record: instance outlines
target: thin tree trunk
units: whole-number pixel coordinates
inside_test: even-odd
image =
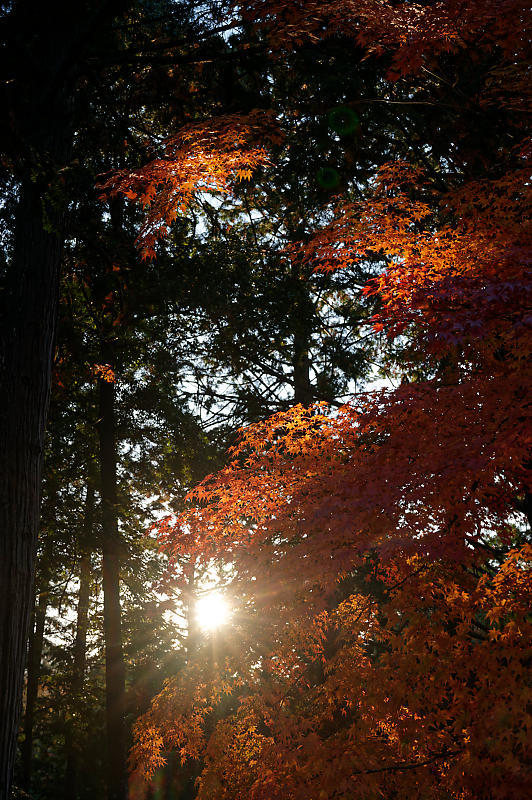
[[[187,627],[186,649],[187,653],[187,658],[191,659],[198,646],[199,640],[199,627],[196,615],[197,596],[194,564],[190,564],[188,568],[186,595],[186,604],[185,608]]]
[[[293,365],[294,397],[295,404],[300,403],[305,406],[310,405],[314,399],[314,395],[310,377],[309,341],[304,331],[298,331],[294,336]]]
[[[164,768],[165,775],[164,796],[164,800],[174,800],[175,796],[174,789],[174,783],[176,771],[176,753],[172,751],[168,753],[167,762]]]
[[[39,572],[35,579],[36,587],[33,594],[33,601],[28,644],[26,702],[23,727],[24,737],[20,750],[21,760],[21,785],[26,792],[30,792],[32,772],[33,744],[35,709],[37,698],[40,678],[46,614],[49,600],[50,572],[50,563],[51,555],[49,546],[45,546],[40,558],[40,567]],[[46,502],[50,513],[55,517],[58,501],[58,487],[53,480],[48,487]]]
[[[73,713],[79,703],[84,684],[86,667],[86,645],[89,616],[89,608],[92,574],[90,554],[86,549],[90,540],[93,527],[94,511],[94,487],[88,482],[83,530],[81,546],[85,549],[80,562],[80,581],[78,599],[76,627],[76,634],[73,649],[73,661],[71,691],[71,711],[65,732],[66,765],[65,776],[65,800],[76,800],[78,793],[78,783],[80,747],[79,736]]]
[[[313,310],[305,280],[302,275],[296,276],[295,299],[292,311],[293,341],[293,348],[292,361],[293,371],[294,401],[308,407],[315,399],[310,377],[310,357],[309,359],[311,317]]]
[[[107,742],[108,762],[108,800],[126,800],[127,790],[125,707],[125,670],[122,646],[120,592],[120,555],[122,546],[118,528],[117,503],[117,470],[115,412],[115,383],[99,379],[99,426],[101,488],[103,543],[104,637],[105,641]],[[102,345],[102,362],[112,365],[113,361],[109,344]]]
[[[35,604],[31,617],[28,655],[26,704],[23,729],[24,733],[24,739],[21,746],[21,785],[26,792],[30,794],[31,782],[33,746],[33,738],[35,711],[39,685],[46,615],[48,603],[48,587],[46,584],[40,592]]]

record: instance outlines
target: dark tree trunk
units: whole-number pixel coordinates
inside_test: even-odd
[[[9,799],[21,705],[22,687],[32,596],[39,514],[44,434],[49,398],[54,337],[56,328],[63,226],[61,170],[68,162],[73,136],[73,106],[80,69],[95,41],[100,40],[112,19],[130,5],[129,0],[81,0],[70,4],[57,0],[19,0],[5,5],[0,21],[1,103],[0,148],[6,164],[14,163],[20,188],[12,258],[0,297],[0,481],[0,800]]]
[[[199,627],[196,615],[197,596],[196,589],[196,582],[194,565],[192,563],[188,568],[186,594],[185,592],[186,602],[185,608],[187,627],[187,633],[186,644],[187,658],[190,659],[197,649],[199,641]]]
[[[524,499],[518,505],[519,510],[526,516],[528,523],[530,531],[532,532],[532,493],[525,489],[524,495]],[[530,462],[527,460],[525,464],[526,469],[530,470],[531,468]]]
[[[75,93],[76,71],[91,43],[118,10],[127,5],[126,0],[107,0],[66,4],[57,0],[21,0],[5,5],[1,20],[1,95],[0,145],[6,164],[15,163],[20,196],[15,227],[13,255],[1,293],[0,340],[0,800],[9,800],[20,714],[23,677],[32,600],[39,512],[45,425],[49,401],[53,348],[57,316],[64,202],[61,198],[59,171],[68,162],[72,140],[72,101]]]
[[[292,361],[293,371],[294,399],[295,403],[300,403],[305,406],[310,405],[315,398],[310,376],[310,361],[309,352],[311,335],[312,317],[314,310],[309,297],[306,277],[299,274],[295,276],[294,303],[292,311],[293,345]]]
[[[310,375],[309,342],[304,330],[297,332],[294,336],[293,367],[294,395],[295,404],[300,403],[305,406],[309,405],[313,402],[314,396]],[[297,327],[302,327],[300,320]]]
[[[39,512],[45,423],[49,400],[53,347],[57,313],[61,236],[58,221],[51,231],[45,229],[43,218],[43,188],[28,180],[21,190],[15,237],[15,253],[6,293],[8,305],[4,313],[0,359],[0,455],[0,680],[0,800],[6,800],[9,796],[20,710],[22,685],[31,609]]]
[[[44,632],[48,599],[48,586],[44,586],[40,593],[35,604],[31,617],[29,643],[28,648],[26,705],[23,724],[24,739],[21,746],[21,786],[29,795],[31,786],[32,761],[33,749],[33,736],[35,709],[38,693],[44,637]]]
[[[125,670],[122,647],[120,589],[120,560],[122,544],[118,528],[117,501],[117,468],[115,414],[115,383],[99,379],[99,426],[103,546],[104,635],[106,668],[106,708],[108,767],[108,800],[126,800],[127,790],[125,707]],[[113,365],[110,344],[104,344],[102,348],[102,363]]]
[[[79,588],[76,627],[76,634],[73,649],[73,660],[71,690],[71,713],[65,731],[66,764],[65,777],[65,800],[76,800],[78,792],[79,759],[81,752],[79,737],[74,715],[80,702],[84,684],[86,667],[86,644],[88,628],[92,571],[90,553],[85,549],[82,555],[80,563]],[[86,548],[90,540],[93,527],[94,511],[94,488],[89,482],[87,490],[82,547]]]

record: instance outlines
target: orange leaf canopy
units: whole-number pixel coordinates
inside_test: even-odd
[[[207,122],[186,125],[175,135],[168,138],[159,144],[160,155],[138,170],[126,169],[115,171],[100,184],[103,196],[120,194],[141,204],[146,210],[146,216],[137,241],[145,258],[154,258],[156,241],[168,232],[169,227],[179,214],[184,212],[198,193],[229,193],[232,183],[250,179],[253,171],[267,160],[266,142],[278,139],[279,133],[274,119],[267,112],[257,110],[245,115],[226,115]]]
[[[340,409],[298,407],[242,430],[228,465],[191,492],[186,512],[159,525],[160,542],[178,579],[181,558],[228,563],[233,573],[234,628],[216,659],[200,650],[181,676],[168,684],[138,725],[133,760],[139,771],[151,774],[169,748],[205,762],[198,786],[201,800],[291,800],[401,797],[464,800],[526,797],[532,793],[530,773],[532,713],[531,646],[532,552],[523,521],[532,522],[530,386],[531,382],[530,153],[527,143],[516,143],[498,177],[470,180],[437,196],[421,170],[400,162],[386,165],[376,177],[373,193],[361,203],[339,202],[332,222],[291,254],[330,270],[377,255],[387,262],[381,274],[364,290],[380,299],[376,328],[405,341],[410,364],[422,366],[429,379],[361,397]],[[523,3],[455,1],[428,4],[372,2],[301,3],[250,3],[249,14],[267,29],[275,47],[287,47],[294,37],[322,37],[350,19],[365,19],[367,40],[376,48],[395,47],[394,68],[407,75],[406,56],[414,47],[419,61],[425,52],[459,49],[482,31],[489,49],[495,41],[503,54],[523,54],[526,25]],[[382,34],[375,33],[377,14],[381,14]]]
[[[380,294],[383,308],[377,321],[393,335],[410,330],[411,356],[434,368],[434,379],[367,396],[334,412],[323,406],[296,408],[243,430],[228,467],[204,480],[190,495],[191,509],[160,527],[160,540],[176,568],[184,552],[201,561],[223,560],[231,564],[235,575],[232,591],[239,611],[235,643],[223,664],[192,663],[183,683],[170,684],[141,723],[136,757],[150,770],[160,755],[157,740],[190,756],[206,755],[200,793],[201,798],[307,798],[334,788],[335,798],[377,797],[392,789],[399,796],[468,798],[525,796],[530,788],[527,760],[530,756],[531,545],[522,542],[520,511],[530,512],[530,276],[530,229],[521,224],[529,199],[527,155],[520,150],[513,175],[491,183],[474,182],[442,198],[447,222],[438,227],[429,206],[413,201],[409,187],[423,183],[402,164],[386,167],[366,205],[345,208],[303,253],[329,269],[373,251],[386,254],[388,266],[368,291]],[[226,690],[241,696],[236,708],[206,741],[204,724]],[[443,358],[451,367],[438,370]]]

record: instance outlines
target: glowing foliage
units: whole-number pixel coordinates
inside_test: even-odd
[[[293,246],[292,258],[310,260],[318,269],[333,270],[377,254],[387,265],[364,291],[381,299],[375,328],[408,339],[411,366],[421,365],[431,379],[367,396],[337,410],[298,407],[242,430],[227,467],[204,480],[190,495],[190,507],[178,518],[160,523],[159,540],[175,571],[182,552],[207,564],[212,558],[232,565],[235,581],[228,591],[238,602],[230,645],[216,662],[200,650],[183,675],[170,682],[138,725],[133,761],[140,773],[151,774],[167,749],[176,749],[183,758],[205,758],[198,789],[201,800],[410,797],[455,800],[527,797],[531,792],[532,691],[531,662],[532,549],[524,533],[523,513],[531,524],[531,309],[530,151],[516,142],[499,177],[472,180],[438,193],[420,169],[397,161],[379,170],[371,196],[358,203],[339,201],[332,222],[307,243]],[[524,5],[512,2],[445,2],[425,4],[374,2],[294,3],[247,3],[249,17],[265,26],[275,46],[346,30],[351,19],[355,36],[372,50],[395,46],[394,68],[404,75],[418,68],[426,52],[461,49],[482,30],[488,50],[496,42],[504,58],[518,59],[524,45]],[[232,700],[216,724],[215,712],[226,696]]]
[[[109,364],[97,364],[96,362],[93,366],[93,372],[94,376],[108,383],[114,383],[116,379],[115,373]]]
[[[321,269],[337,269],[376,252],[387,259],[387,269],[365,289],[365,294],[376,294],[382,299],[382,311],[374,320],[378,330],[385,328],[392,337],[414,326],[414,351],[426,354],[427,349],[439,358],[460,346],[464,356],[492,370],[522,368],[522,359],[527,360],[530,333],[527,312],[531,304],[529,263],[531,232],[523,223],[532,210],[532,195],[528,177],[531,165],[530,150],[521,150],[516,155],[517,167],[502,179],[470,182],[439,197],[439,206],[411,198],[414,193],[434,194],[424,183],[422,171],[399,163],[386,165],[379,172],[373,197],[363,203],[341,205],[331,225],[319,233],[304,252],[305,258],[314,259]],[[505,348],[507,358],[501,366],[500,348]],[[450,221],[438,225],[438,216]]]
[[[126,169],[114,172],[99,186],[105,194],[120,194],[141,204],[147,211],[138,241],[145,259],[155,257],[155,242],[167,233],[172,222],[187,209],[196,194],[202,192],[230,192],[232,183],[252,178],[253,171],[267,160],[266,141],[277,140],[279,135],[275,121],[263,111],[255,111],[245,115],[232,115],[222,116],[208,122],[186,125],[175,135],[167,139],[157,147],[161,154],[143,167],[133,171]]]
[[[431,60],[443,53],[456,53],[473,44],[489,51],[495,43],[504,53],[506,69],[511,69],[512,78],[519,74],[526,87],[526,59],[529,52],[529,39],[530,7],[522,0],[441,0],[429,3],[399,2],[392,0],[282,0],[251,0],[238,6],[245,20],[267,34],[268,41],[273,50],[294,48],[306,42],[318,42],[327,37],[339,36],[352,38],[369,54],[391,53],[393,61],[388,76],[393,79],[416,73],[425,66],[427,58]],[[500,72],[494,72],[493,81],[499,85],[504,79]]]

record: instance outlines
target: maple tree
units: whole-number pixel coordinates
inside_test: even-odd
[[[113,171],[110,177],[101,183],[103,196],[120,194],[141,204],[148,212],[139,235],[140,250],[145,258],[154,258],[155,244],[181,212],[185,211],[196,192],[230,192],[232,182],[250,179],[254,169],[267,160],[267,153],[265,145],[268,139],[277,140],[279,135],[274,119],[269,120],[264,112],[255,110],[247,115],[227,115],[202,123],[189,124],[180,129],[179,133],[164,140],[161,155],[136,171],[127,170]]]
[[[203,564],[222,560],[235,575],[227,591],[235,606],[234,631],[214,659],[199,651],[184,674],[169,683],[137,726],[137,742],[132,755],[137,775],[152,774],[170,749],[184,758],[205,759],[197,796],[204,798],[361,797],[393,796],[475,798],[525,796],[530,790],[530,578],[532,509],[530,471],[530,227],[530,152],[520,120],[515,122],[510,146],[493,154],[493,163],[443,187],[424,168],[395,160],[378,170],[372,191],[362,200],[337,199],[330,222],[290,253],[325,270],[336,270],[378,254],[386,262],[382,272],[363,291],[381,301],[374,328],[404,343],[405,373],[414,375],[420,366],[426,379],[362,397],[334,412],[322,405],[295,408],[243,429],[226,468],[204,480],[190,495],[190,509],[159,524],[159,539],[179,583],[179,557],[185,552]],[[526,107],[529,89],[519,81],[519,96],[503,88],[502,74],[523,75],[521,61],[531,20],[522,3],[367,4],[356,4],[356,20],[380,22],[379,37],[369,23],[360,42],[372,52],[394,47],[391,77],[405,77],[424,68],[424,57],[458,52],[483,31],[482,48],[495,59],[477,99],[480,104],[499,103],[512,111]],[[346,30],[347,3],[254,4],[249,13],[256,22],[262,10],[274,47],[298,45],[300,37],[323,37],[324,18]],[[224,697],[231,698],[222,715],[216,713]]]

